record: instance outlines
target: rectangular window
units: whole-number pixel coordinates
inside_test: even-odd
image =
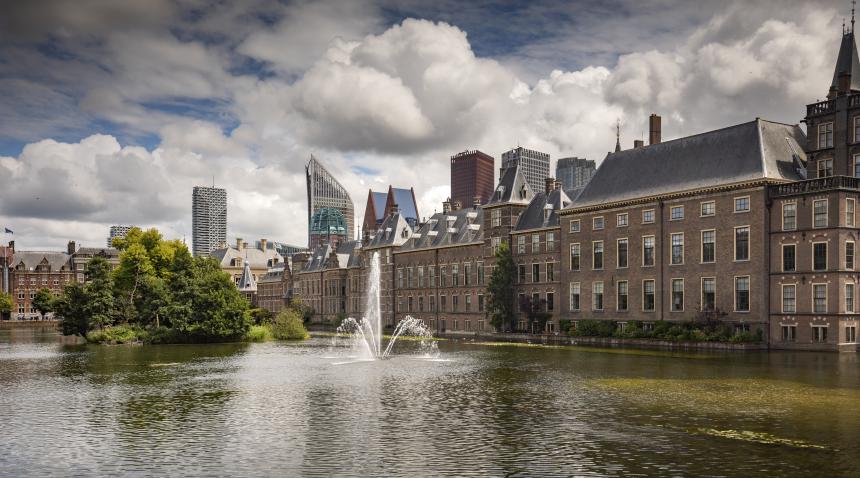
[[[570,307],[571,311],[580,311],[580,296],[581,292],[580,287],[580,283],[576,282],[570,284]]]
[[[499,227],[501,224],[501,210],[499,209],[494,209],[491,213],[491,219],[492,221],[491,226],[494,227]]]
[[[855,200],[850,198],[846,199],[846,217],[845,219],[847,227],[855,227]]]
[[[525,254],[526,251],[525,246],[525,236],[518,236],[517,239],[517,253],[520,254]]]
[[[604,229],[604,218],[601,216],[597,217],[593,217],[593,230],[600,230]]]
[[[826,122],[818,125],[818,149],[829,148],[833,147],[833,122]]]
[[[851,241],[847,241],[845,244],[845,268],[848,270],[854,270],[854,257],[855,253],[854,248],[855,243]]]
[[[429,299],[429,311],[431,312],[435,312],[436,310],[436,297],[434,296],[430,296]]]
[[[478,311],[480,312],[484,312],[485,308],[484,299],[484,295],[479,293],[478,298]]]
[[[403,278],[403,269],[397,269],[397,288],[402,289],[404,285]]]
[[[826,295],[827,289],[827,284],[813,284],[813,313],[827,313],[827,299]]]
[[[750,276],[735,277],[735,311],[740,312],[748,312],[750,309]]]
[[[735,227],[735,261],[744,261],[749,260],[749,236],[750,228],[747,226]]]
[[[410,295],[407,299],[407,312],[409,313],[413,312],[413,297],[411,296]]]
[[[643,311],[655,311],[655,280],[643,280]]]
[[[492,253],[495,254],[497,253],[501,244],[501,238],[499,237],[491,237],[491,245]]]
[[[796,313],[796,285],[792,284],[787,284],[782,286],[782,313],[787,314],[791,314]]]
[[[464,281],[463,282],[465,286],[470,286],[472,282],[471,263],[467,262],[463,264],[463,277]]]
[[[671,264],[676,265],[683,264],[684,260],[684,233],[672,233],[671,236]]]
[[[546,250],[549,252],[554,251],[554,232],[547,232],[546,235]]]
[[[819,178],[833,176],[833,161],[831,157],[827,159],[822,159],[817,162],[817,177]]]
[[[408,267],[410,268],[407,268],[407,288],[414,288],[414,270],[412,267]]]
[[[643,236],[643,266],[653,266],[655,259],[655,236]]]
[[[703,310],[715,310],[715,278],[702,278],[702,306]]]
[[[418,299],[418,311],[420,312],[424,312],[424,298],[423,296],[419,296]]]
[[[647,210],[643,210],[642,213],[642,223],[645,224],[649,224],[654,222],[654,211],[653,209],[649,209]]]
[[[856,154],[858,155],[854,155],[853,159],[854,171],[854,177],[860,177],[860,154]]]
[[[792,244],[787,244],[782,246],[782,254],[783,272],[792,272],[796,270],[796,245]]]
[[[706,201],[700,203],[700,216],[704,217],[715,216],[715,201]]]
[[[429,266],[428,269],[429,281],[430,287],[436,287],[436,276],[435,272],[436,272],[435,266]]]
[[[570,245],[570,269],[576,271],[580,270],[581,264],[581,248],[579,243],[575,243]]]
[[[796,342],[796,325],[781,325],[782,335],[782,342]]]
[[[451,266],[452,276],[452,286],[457,288],[460,284],[459,277],[460,279],[459,272],[459,264],[454,264]]]
[[[536,283],[540,282],[540,266],[538,263],[534,263],[533,265],[532,263],[532,283]]]
[[[549,312],[553,312],[554,310],[554,293],[552,292],[547,292],[546,295],[546,311]]]
[[[535,253],[539,253],[540,251],[540,235],[538,234],[532,234],[532,252]]]
[[[683,204],[678,206],[672,206],[670,209],[670,220],[680,220],[684,218],[684,208]]]
[[[846,283],[845,286],[845,311],[848,313],[854,313],[854,283]]]
[[[744,212],[748,212],[750,209],[750,198],[751,197],[747,196],[740,197],[734,198],[734,213]]]
[[[451,300],[452,298],[452,312],[458,312],[459,307],[459,296],[457,295],[452,295]]]
[[[519,264],[518,267],[518,283],[522,284],[526,283],[526,266],[523,264]]]
[[[853,142],[860,142],[860,116],[856,116],[853,118],[854,128]]]
[[[624,311],[628,310],[628,298],[629,294],[628,287],[628,281],[617,281],[617,299],[616,306],[618,311]]]
[[[817,200],[813,201],[813,227],[818,228],[828,227],[828,201],[825,199],[822,200]]]
[[[478,262],[476,263],[477,273],[477,284],[482,286],[485,282],[485,276],[484,263],[482,262]]]
[[[795,230],[797,227],[796,216],[797,218],[797,207],[796,203],[784,203],[782,206],[782,230],[786,231],[789,230]]]
[[[546,264],[546,281],[549,282],[553,282],[554,280],[554,263],[549,262],[547,263]]]
[[[616,214],[617,223],[617,227],[624,227],[628,226],[628,223],[629,217],[627,213]]]
[[[819,243],[813,243],[813,270],[818,271],[822,271],[827,269],[827,243],[821,242]]]
[[[701,232],[701,237],[702,241],[701,244],[702,249],[701,252],[701,263],[711,263],[715,262],[715,246],[716,230],[706,230]]]
[[[856,326],[846,326],[845,329],[845,342],[850,343],[856,343],[856,338],[857,334],[856,331]]]
[[[827,333],[828,327],[825,325],[812,325],[812,338],[813,342],[820,343],[827,342]]]
[[[617,239],[617,268],[624,268],[628,267],[628,238]]]
[[[447,275],[446,266],[440,266],[440,287],[447,287]]]
[[[596,270],[603,269],[603,241],[592,241],[593,249],[593,269]]]
[[[570,223],[570,232],[573,233],[580,232],[580,220],[572,220]]]
[[[684,279],[672,279],[672,299],[671,310],[675,312],[679,312],[684,310]]]
[[[603,310],[603,292],[604,294],[603,286],[603,282],[594,282],[592,289],[593,293],[593,297],[592,310],[599,311]]]
[[[424,279],[425,279],[424,272],[424,267],[420,266],[417,269],[417,275],[418,287],[422,288],[427,286],[426,285]]]

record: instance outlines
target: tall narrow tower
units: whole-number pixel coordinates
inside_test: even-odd
[[[345,218],[347,225],[347,241],[355,238],[354,204],[346,189],[333,176],[312,154],[306,166],[306,176],[308,203],[309,245],[311,241],[311,217],[319,210],[325,208],[333,208],[339,210]]]
[[[226,189],[201,186],[195,186],[192,195],[192,229],[193,243],[192,247],[194,256],[205,256],[222,244],[226,244],[227,214],[227,200]]]

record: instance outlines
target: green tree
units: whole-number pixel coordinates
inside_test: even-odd
[[[304,325],[302,316],[300,311],[291,307],[283,310],[275,317],[272,326],[272,332],[275,338],[279,340],[303,340],[310,337]]]
[[[89,317],[90,324],[99,329],[116,323],[117,311],[114,296],[114,284],[111,272],[111,267],[107,260],[101,257],[95,257],[88,262],[86,274],[87,282],[84,286],[84,296],[85,310]]]
[[[54,303],[55,314],[59,319],[63,335],[76,335],[85,336],[90,329],[89,313],[86,311],[87,303],[83,285],[78,283],[70,283],[65,285],[62,295],[59,296]]]
[[[56,298],[50,289],[42,288],[36,292],[32,302],[33,308],[39,312],[43,321],[46,314],[54,311],[54,302]]]
[[[516,318],[516,309],[514,287],[515,266],[510,249],[507,243],[501,243],[495,255],[496,263],[490,278],[487,289],[488,299],[488,310],[491,314],[491,322],[496,331],[508,331],[512,329]]]
[[[11,295],[0,292],[0,316],[5,316],[11,313],[12,308],[13,304]]]

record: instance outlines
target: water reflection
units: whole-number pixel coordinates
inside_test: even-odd
[[[404,355],[384,361],[332,365],[327,338],[303,343],[227,344],[204,346],[115,347],[60,344],[53,330],[18,332],[0,331],[0,418],[3,424],[4,446],[0,448],[0,476],[84,475],[301,476],[754,476],[847,476],[853,474],[860,441],[860,374],[856,355],[793,353],[709,355],[591,349],[494,346],[440,342],[444,362],[420,361]]]

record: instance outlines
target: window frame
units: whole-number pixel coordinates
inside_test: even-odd
[[[627,213],[619,213],[617,214],[616,215],[616,227],[628,227],[629,225],[629,214]],[[623,224],[622,221],[622,217],[623,219]]]
[[[643,279],[641,284],[642,298],[641,304],[642,312],[656,312],[656,281],[653,279]],[[653,309],[645,309],[645,301],[647,296],[645,286],[648,282],[652,283],[653,289],[652,295],[653,305]]]
[[[605,311],[605,289],[603,281],[592,281],[592,311]],[[600,285],[600,308],[595,307],[596,303],[597,293],[596,289],[598,284]]]
[[[818,149],[833,148],[833,138],[834,124],[832,120],[828,122],[822,122],[817,125],[817,141]],[[822,145],[822,134],[824,137],[824,145]],[[822,132],[822,127],[824,129]]]
[[[570,233],[577,233],[581,232],[581,222],[579,219],[575,219],[570,221],[569,230]]]
[[[592,242],[592,270],[604,270],[605,266],[605,249],[603,240],[596,240]],[[596,247],[599,243],[600,247],[600,267],[596,267],[596,261],[597,255]]]
[[[781,271],[785,273],[788,272],[797,272],[797,243],[791,243],[789,244],[781,244]],[[793,261],[793,268],[789,270],[785,268],[785,248],[794,248]]]
[[[669,265],[677,266],[678,265],[684,265],[685,261],[685,236],[684,232],[677,232],[673,233],[670,233],[670,261]],[[674,240],[676,236],[680,236],[680,262],[675,262],[674,246],[675,248]]]
[[[843,259],[845,263],[845,269],[850,271],[854,271],[856,266],[856,249],[855,242],[850,240],[845,242],[845,248],[843,256]],[[850,268],[848,263],[849,253],[849,245],[850,243],[851,255],[851,261]]]
[[[829,248],[828,241],[812,241],[811,244],[811,251],[812,253],[811,258],[812,266],[811,268],[813,272],[827,271],[829,267]],[[824,257],[825,261],[824,268],[816,268],[815,255],[815,246],[819,244],[823,244],[825,248],[825,252]]]
[[[569,285],[569,310],[572,312],[577,312],[581,311],[581,282],[570,282]],[[578,307],[574,307],[573,301],[574,295],[574,288],[576,291],[577,303]]]
[[[855,296],[856,288],[854,283],[844,283],[844,305],[846,313],[854,313],[856,308],[855,304],[856,300]],[[849,308],[849,289],[851,290],[850,297],[851,302]]]
[[[717,233],[716,229],[707,229],[703,230],[700,230],[700,264],[712,264],[716,263],[716,255]],[[713,238],[713,260],[709,261],[705,261],[704,255],[705,245],[706,244],[704,234],[712,231],[714,237]]]
[[[780,297],[781,301],[780,310],[782,314],[797,314],[797,283],[784,283],[786,284],[781,284],[780,291],[781,292]],[[786,310],[786,300],[785,291],[787,287],[793,289],[793,299],[792,310]]]
[[[700,217],[711,217],[715,216],[716,212],[716,200],[710,200],[708,201],[700,201]],[[710,214],[706,214],[704,209],[706,205],[711,205],[713,210]]]
[[[622,238],[616,238],[616,269],[627,269],[629,266],[629,253],[630,249],[629,244],[629,240],[626,236]],[[620,252],[620,246],[623,240],[626,246],[624,255],[625,263],[622,267],[620,260],[622,256]]]
[[[685,215],[685,209],[683,204],[679,205],[670,206],[670,212],[669,221],[679,221],[684,219]],[[674,217],[676,211],[680,211],[679,217]]]
[[[782,203],[781,208],[781,231],[792,231],[797,230],[797,201],[787,201]],[[786,206],[792,206],[794,210],[793,218],[794,222],[794,226],[790,228],[786,228]]]
[[[828,308],[828,283],[815,283],[814,281],[811,285],[811,306],[812,304],[811,310],[813,314],[827,314],[829,309]],[[815,291],[817,286],[824,286],[824,292],[823,296],[824,304],[823,311],[819,311],[816,307]]]
[[[652,209],[643,209],[641,212],[642,220],[642,224],[651,224],[655,223],[656,214],[655,213],[655,209],[651,208]],[[646,217],[646,213],[650,213],[651,215],[651,220],[646,220],[645,215]]]
[[[706,310],[711,311],[716,310],[717,288],[717,280],[716,276],[704,276],[700,278],[700,298],[702,310]],[[706,305],[705,294],[706,293],[704,285],[708,280],[713,282],[713,308],[705,308]]]
[[[750,313],[751,309],[751,296],[752,298],[751,289],[752,289],[751,276],[749,275],[741,275],[739,276],[734,276],[734,281],[733,286],[734,290],[733,299],[734,304],[733,311],[736,313]],[[747,283],[747,291],[746,289],[747,297],[747,307],[744,311],[738,308],[738,283],[739,279],[746,279]]]
[[[595,216],[593,217],[592,218],[592,230],[604,230],[605,228],[605,220],[604,216]],[[597,226],[597,220],[600,220],[600,227]]]
[[[738,196],[733,198],[733,211],[735,214],[746,213],[751,211],[751,195],[745,195],[743,196]],[[737,208],[738,204],[737,200],[741,200],[746,199],[747,208],[741,210]]]
[[[656,235],[643,235],[642,238],[641,252],[642,254],[641,267],[655,267],[656,263]],[[645,255],[646,240],[647,238],[651,238],[653,242],[652,247],[652,254],[651,252],[652,264],[645,264],[646,254]]]
[[[733,229],[733,262],[749,262],[751,259],[751,227],[748,225],[743,225],[739,226],[735,226]],[[747,235],[746,258],[742,259],[738,259],[738,229],[744,229],[744,227],[747,231]]]
[[[856,203],[855,199],[851,198],[846,198],[846,202],[845,221],[847,227],[855,227],[856,221]]]
[[[812,201],[812,229],[821,229],[829,227],[829,201],[826,197],[825,199],[816,199]],[[818,226],[816,220],[816,204],[820,203],[824,203],[825,207],[824,212],[824,225]]]
[[[675,278],[670,278],[670,312],[674,312],[683,313],[685,308],[685,281],[683,277],[679,277]],[[674,288],[676,281],[680,281],[681,285],[681,302],[680,309],[675,309],[675,292]]]
[[[620,312],[624,312],[629,311],[629,280],[617,280],[616,283],[616,311]],[[625,285],[626,293],[624,294],[625,298],[625,307],[623,308],[620,307],[621,291],[621,286],[622,282]]]

